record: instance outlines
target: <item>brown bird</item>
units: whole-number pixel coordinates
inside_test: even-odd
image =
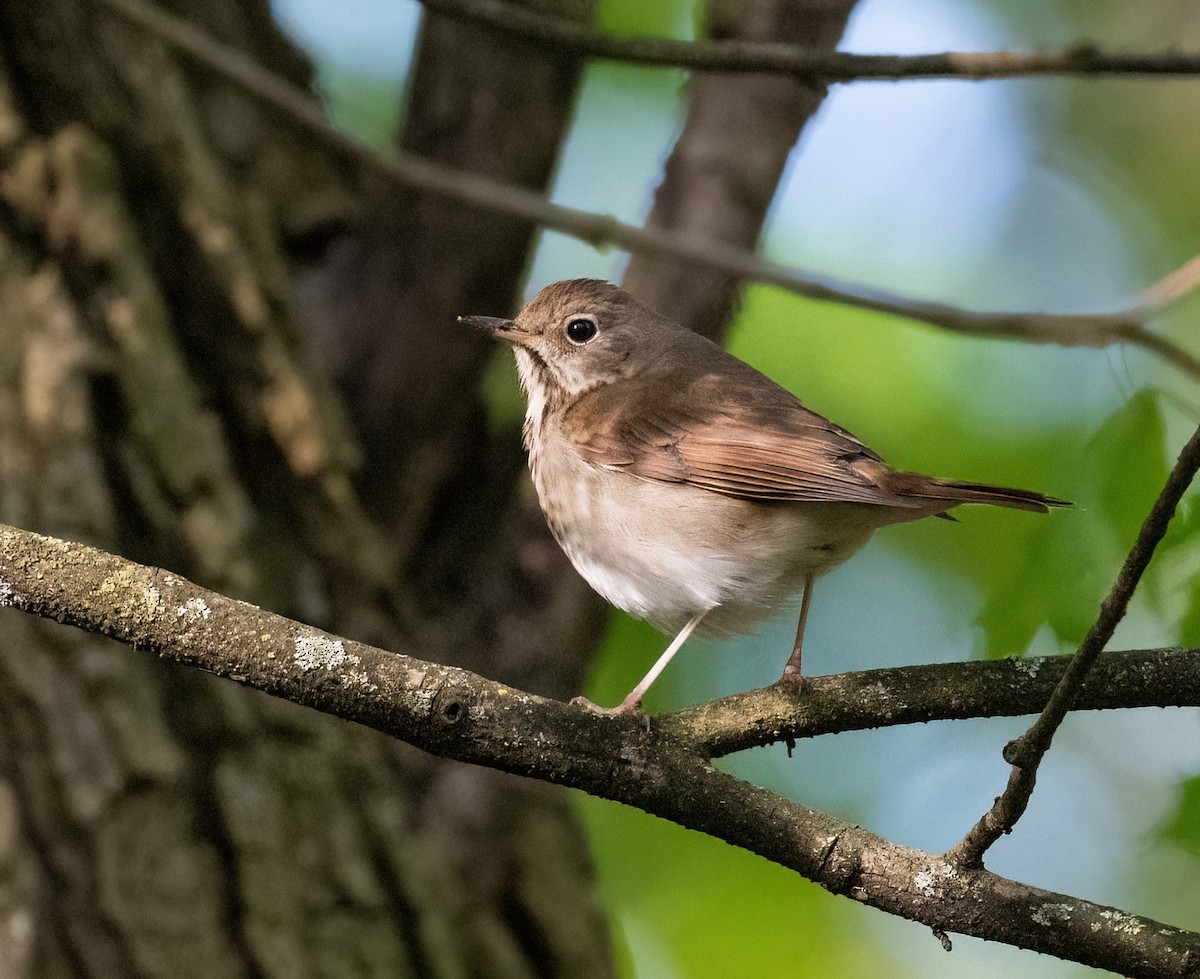
[[[551,531],[583,578],[611,604],[676,636],[665,652],[618,707],[606,710],[579,700],[601,713],[636,712],[645,692],[693,630],[722,635],[744,632],[776,613],[803,590],[795,642],[782,678],[800,678],[802,640],[814,580],[852,556],[880,526],[940,515],[963,503],[980,503],[1039,512],[1068,503],[1036,492],[949,480],[893,469],[854,435],[810,410],[777,383],[716,345],[654,311],[612,284],[579,278],[546,286],[513,320],[478,316],[459,318],[510,343],[528,403],[523,435],[537,494]]]

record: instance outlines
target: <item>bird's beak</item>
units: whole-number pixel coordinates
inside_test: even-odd
[[[515,321],[508,319],[484,316],[458,316],[458,321],[504,340],[514,345],[527,346],[532,345],[533,335],[520,328]]]

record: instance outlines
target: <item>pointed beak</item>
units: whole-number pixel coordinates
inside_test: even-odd
[[[497,337],[515,345],[527,346],[532,344],[533,336],[520,328],[515,321],[508,319],[484,316],[458,316],[457,321]]]

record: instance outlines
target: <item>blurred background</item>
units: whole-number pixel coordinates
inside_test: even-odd
[[[624,279],[631,257],[552,232],[485,222],[459,205],[380,187],[303,135],[126,24],[76,27],[71,3],[0,9],[0,111],[13,92],[23,123],[0,131],[9,164],[45,137],[46,181],[29,194],[15,165],[0,186],[0,295],[11,256],[32,252],[20,275],[59,266],[80,336],[51,336],[62,377],[83,376],[78,404],[98,448],[51,504],[17,493],[20,452],[0,453],[0,518],[108,547],[327,628],[553,694],[617,703],[665,646],[664,636],[599,604],[571,577],[531,506],[518,439],[524,404],[508,352],[452,332],[454,312],[507,315],[547,282],[574,276]],[[616,804],[442,763],[327,719],[102,645],[77,649],[53,631],[27,636],[13,617],[0,640],[0,799],[25,847],[0,856],[0,929],[29,901],[35,922],[22,975],[493,975],[1021,977],[1075,979],[1092,970],[955,935],[952,955],[927,930],[836,897],[757,857]],[[749,285],[730,308],[729,347],[902,468],[1034,489],[1077,503],[1047,517],[986,509],[887,530],[817,586],[806,634],[805,667],[816,674],[969,658],[1070,653],[1084,634],[1200,410],[1198,381],[1135,348],[1082,349],[960,337],[929,326]],[[787,160],[760,237],[767,258],[823,276],[984,311],[1116,312],[1200,250],[1200,80],[1130,77],[835,84]],[[397,146],[547,190],[555,202],[644,224],[688,113],[688,73],[607,63],[452,55],[465,36],[425,23],[416,0],[271,0],[273,23],[311,60],[312,82],[335,126],[382,150]],[[1146,710],[1070,716],[1043,766],[1028,814],[986,861],[1000,875],[1200,930],[1200,723],[1192,710]],[[844,734],[722,759],[726,770],[902,843],[941,853],[960,838],[1005,784],[1001,749],[1028,721],[988,719]],[[1085,42],[1113,51],[1200,50],[1200,22],[1190,0],[993,2],[855,3],[840,49],[868,53],[1058,49]],[[1111,645],[1118,649],[1200,644],[1200,506],[1191,495]],[[651,691],[646,710],[658,713],[776,680],[795,625],[791,615],[736,641],[691,640]],[[310,69],[244,5],[207,0],[184,13],[299,86]],[[697,38],[705,31],[703,2],[599,0],[596,26],[615,35]],[[527,75],[561,100],[463,138],[496,93],[459,76],[496,74],[499,89]],[[1189,296],[1151,326],[1200,355],[1200,299]],[[63,218],[112,184],[117,231],[98,239]],[[65,436],[15,431],[16,409],[0,413],[0,437],[63,446]],[[80,119],[112,155],[78,142]],[[520,160],[521,142],[544,148],[535,164]],[[307,361],[299,335],[314,339],[323,359]],[[84,490],[109,486],[101,507]]]
[[[972,657],[1070,652],[1083,636],[1177,449],[1200,414],[1200,388],[1148,354],[1127,349],[1085,350],[961,338],[915,323],[809,301],[766,287],[750,286],[729,347],[905,468],[1040,489],[1076,501],[1077,509],[1042,520],[1001,512],[964,512],[958,526],[927,523],[892,528],[817,585],[805,661],[819,673]],[[1084,312],[1124,310],[1142,289],[1192,256],[1200,242],[1200,189],[1190,165],[1200,150],[1200,105],[1196,81],[1052,78],[1022,80],[867,82],[835,86],[792,157],[765,230],[764,252],[777,261],[844,280],[983,310]],[[950,956],[924,930],[833,898],[764,861],[610,803],[579,797],[628,974],[643,976],[761,975],[1078,976],[1092,971],[961,937]],[[1200,727],[1192,711],[1132,711],[1071,717],[1046,762],[1029,813],[988,858],[996,873],[1195,927],[1199,922],[1196,809],[1180,812],[1188,782],[1200,772]],[[848,734],[800,744],[790,760],[781,745],[725,760],[730,771],[913,846],[943,851],[984,811],[1007,777],[999,749],[1027,723],[997,719]],[[925,3],[867,0],[856,7],[841,49],[865,53],[1054,49],[1085,41],[1113,50],[1157,50],[1200,43],[1200,25],[1186,3]],[[593,63],[587,70],[552,195],[558,202],[642,223],[684,114],[683,72]],[[276,17],[317,60],[322,90],[337,123],[371,142],[385,141],[404,90],[419,4],[361,0],[332,9],[310,0],[275,0]],[[663,710],[774,681],[793,627],[790,616],[741,641],[692,640],[650,694],[648,710]],[[1165,556],[1112,643],[1115,649],[1198,642],[1194,560],[1178,552]],[[665,642],[653,629],[613,612],[612,630],[587,692],[601,703],[617,702]],[[619,281],[626,259],[551,232],[542,234],[525,293],[563,277],[592,276]],[[604,0],[600,23],[613,33],[693,38],[697,4]],[[507,355],[497,358],[494,411],[514,427],[523,406]],[[1195,349],[1200,303],[1189,299],[1153,325]]]

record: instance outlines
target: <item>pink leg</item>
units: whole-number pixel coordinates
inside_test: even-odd
[[[814,580],[814,575],[806,576],[800,613],[794,645],[793,649],[785,665],[782,677],[783,680],[799,681],[802,677],[801,663],[802,659],[802,641],[809,609]]]
[[[596,713],[604,715],[615,715],[638,712],[641,699],[652,684],[699,623],[708,610],[695,615],[682,629],[644,677],[617,707],[609,708],[602,708],[582,697],[574,698],[572,703],[581,705]]]

